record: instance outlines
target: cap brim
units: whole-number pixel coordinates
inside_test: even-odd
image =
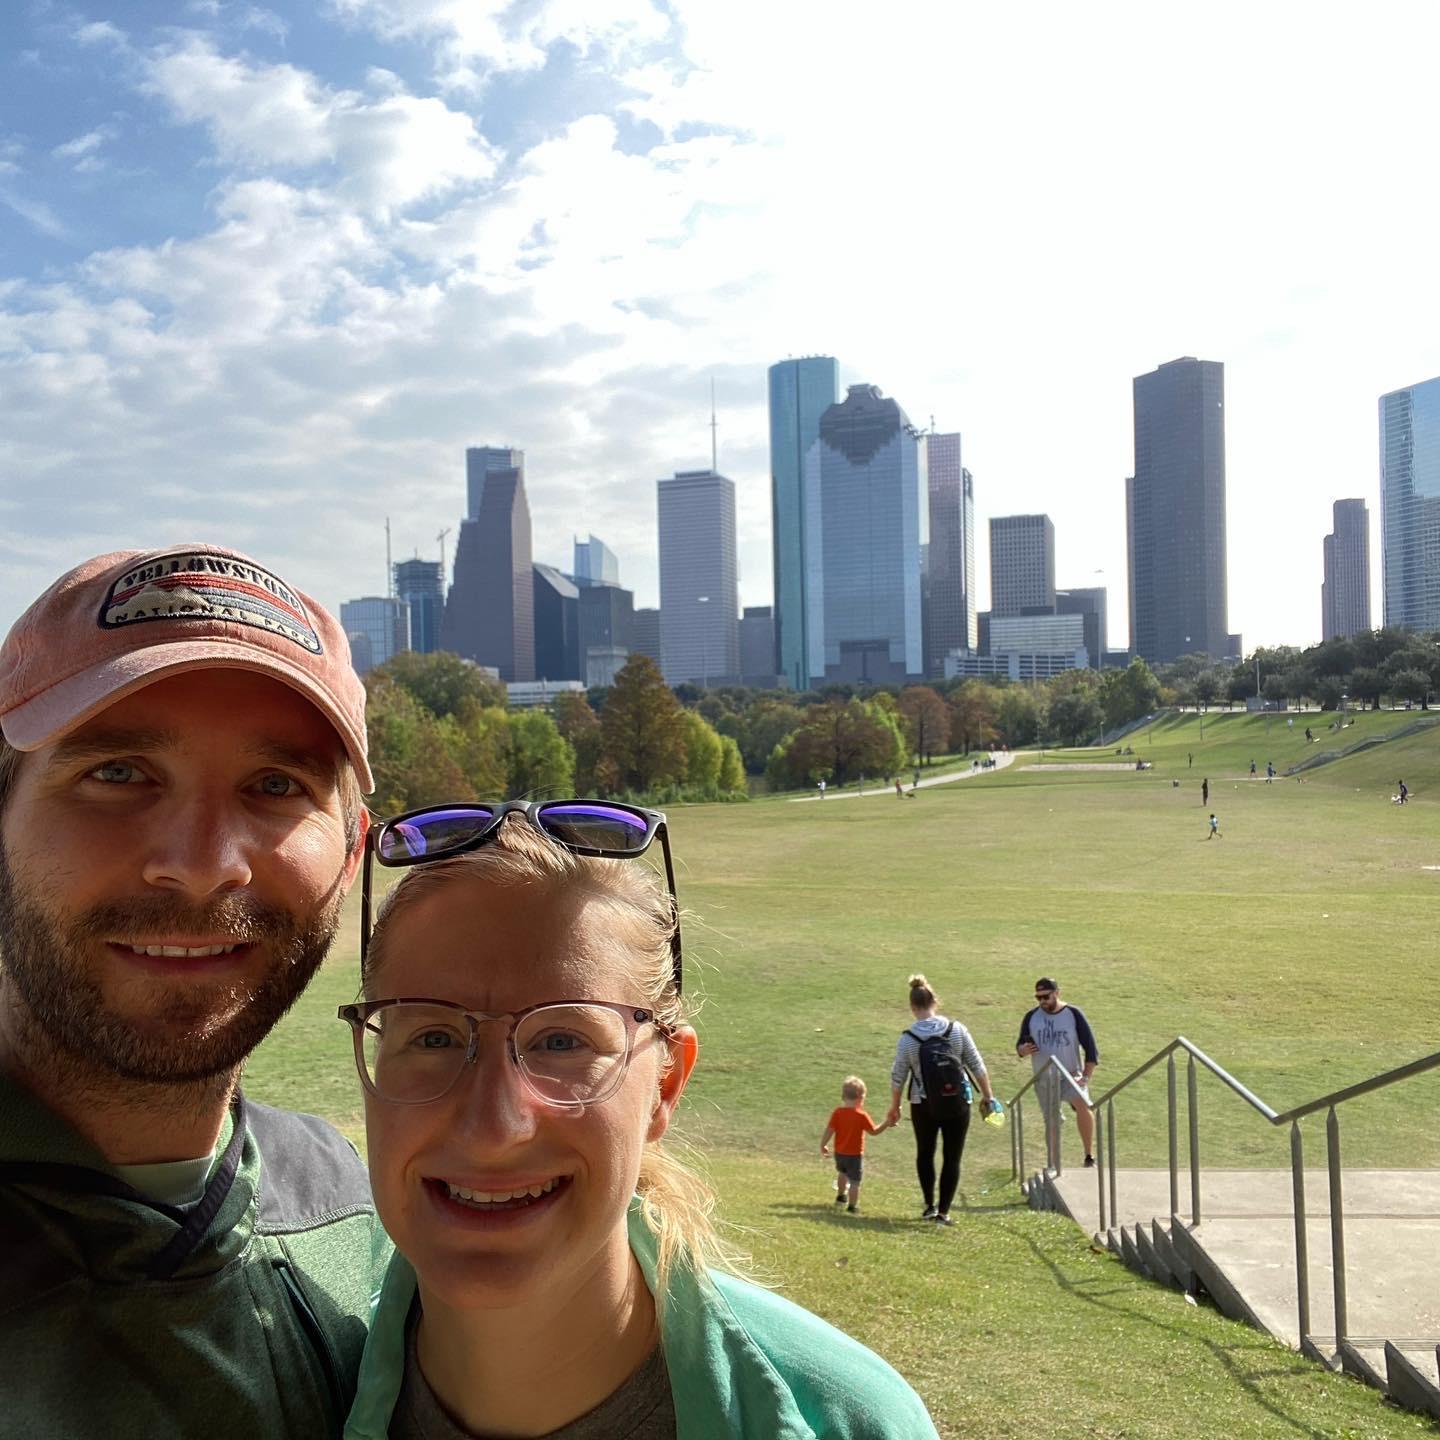
[[[189,671],[208,669],[242,670],[275,678],[310,701],[335,729],[356,772],[363,794],[373,793],[374,783],[366,755],[366,735],[349,721],[336,699],[309,673],[268,652],[233,641],[195,641],[148,646],[112,658],[46,688],[40,694],[8,711],[0,722],[6,740],[17,750],[34,751],[74,730],[117,701],[164,678]]]

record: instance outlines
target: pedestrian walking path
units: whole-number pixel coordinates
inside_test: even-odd
[[[986,769],[963,768],[947,774],[922,778],[916,788],[923,789],[955,782],[979,775],[986,775],[1007,767],[1016,760],[1017,754],[1010,752],[992,753],[993,767]],[[887,786],[881,781],[876,781],[873,786],[868,786],[864,791],[852,790],[828,790],[823,798],[827,801],[890,795],[894,799],[895,793],[893,785]],[[818,803],[821,798],[819,794],[791,797],[790,803]],[[911,787],[906,786],[905,790],[907,794]]]

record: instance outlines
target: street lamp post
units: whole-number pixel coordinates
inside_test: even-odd
[[[702,611],[700,616],[702,633],[702,691],[708,689],[708,637],[706,613]],[[702,605],[708,604],[710,597],[707,595],[697,596],[697,604]]]

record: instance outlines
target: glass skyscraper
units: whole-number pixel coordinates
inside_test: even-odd
[[[924,663],[926,675],[943,675],[945,656],[952,650],[973,650],[977,643],[974,547],[973,479],[961,462],[961,434],[932,432],[926,436],[929,532],[928,553],[923,590],[925,634]]]
[[[818,439],[808,452],[805,471],[808,662],[810,681],[899,681],[922,675],[921,580],[922,500],[926,487],[924,440],[897,403],[871,385],[851,385],[844,401],[829,407],[821,418]]]
[[[1384,625],[1421,630],[1440,630],[1440,377],[1382,396],[1379,403]]]
[[[1333,505],[1333,532],[1323,538],[1324,577],[1322,587],[1322,640],[1346,637],[1371,630],[1369,515],[1363,499],[1336,500]]]
[[[394,564],[395,593],[408,604],[410,611],[410,646],[415,652],[429,654],[438,650],[444,595],[443,573],[440,562],[423,560],[419,557]]]
[[[837,361],[833,357],[812,356],[778,362],[769,369],[769,406],[773,517],[775,668],[786,684],[798,690],[808,689],[806,595],[807,554],[804,479],[806,457],[819,435],[820,417],[839,398]]]
[[[1226,498],[1223,364],[1186,357],[1163,364],[1133,381],[1135,471],[1127,483],[1127,521],[1132,652],[1152,663],[1168,663],[1186,654],[1202,652],[1220,660],[1232,649],[1227,622]]]
[[[352,664],[357,673],[363,675],[372,669],[385,664],[397,654],[410,648],[410,607],[402,598],[370,596],[344,602],[341,606],[341,624],[350,643]]]
[[[735,485],[728,477],[707,470],[680,473],[657,483],[661,652],[663,676],[669,685],[699,681],[702,685],[737,682],[740,676],[738,617],[738,576]]]

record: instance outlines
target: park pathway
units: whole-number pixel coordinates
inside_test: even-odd
[[[1008,752],[992,753],[993,767],[984,770],[971,768],[962,769],[944,775],[922,778],[917,787],[921,789],[952,783],[979,775],[992,774],[996,771],[1007,767],[1017,759],[1016,753]],[[888,795],[895,796],[893,785],[888,786],[878,783],[863,791],[851,790],[828,790],[823,798],[827,801]],[[790,798],[790,803],[818,803],[822,798],[818,793]]]

